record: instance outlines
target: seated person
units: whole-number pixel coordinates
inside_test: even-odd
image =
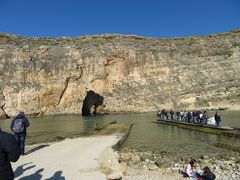
[[[205,166],[203,169],[203,174],[201,176],[202,180],[213,180],[217,177],[214,175],[214,172],[213,174],[208,166]]]
[[[188,165],[186,171],[186,172],[190,178],[195,179],[199,179],[200,178],[200,174],[196,171],[196,160],[195,159],[191,159],[191,160]]]

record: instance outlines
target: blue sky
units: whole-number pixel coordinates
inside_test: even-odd
[[[133,34],[150,37],[178,37],[196,35],[204,35],[229,31],[240,28],[240,0],[0,0],[0,32],[10,33],[20,35],[36,37],[53,37],[68,36],[73,37],[92,34],[106,34],[110,33],[125,34]]]

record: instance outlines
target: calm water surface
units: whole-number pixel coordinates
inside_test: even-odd
[[[46,117],[28,117],[30,123],[30,127],[27,130],[28,135],[27,136],[27,143],[31,144],[35,143],[39,143],[57,140],[69,137],[69,138],[74,137],[80,136],[93,131],[97,128],[101,129],[102,128],[106,126],[111,120],[110,118],[106,118],[103,116],[93,117],[71,116],[48,116]],[[0,127],[4,130],[10,132],[10,129],[11,119],[6,119],[8,120],[4,120],[0,121]]]
[[[222,137],[215,135],[205,133],[186,129],[182,129],[175,126],[151,123],[156,120],[156,113],[144,113],[142,114],[109,115],[94,117],[89,117],[85,118],[81,116],[57,116],[49,117],[29,118],[31,126],[28,129],[28,137],[27,141],[33,143],[44,142],[54,140],[61,138],[79,136],[87,132],[93,131],[97,126],[97,128],[105,126],[109,121],[115,120],[119,123],[128,124],[133,123],[134,125],[128,138],[122,148],[135,148],[141,151],[165,151],[169,152],[190,154],[195,153],[197,154],[206,152],[210,154],[219,153],[227,153],[229,151],[215,147],[213,144],[217,142],[231,142],[240,147],[239,143],[239,139]],[[240,127],[240,111],[221,111],[220,113],[222,117],[224,126]],[[8,132],[11,120],[2,120],[0,123],[0,127]],[[214,112],[209,112],[210,117]]]
[[[155,118],[155,114],[144,114],[140,115],[128,115],[125,119],[134,123],[134,125],[129,137],[126,142],[123,146],[123,148],[134,148],[140,151],[170,152],[172,154],[182,154],[196,156],[200,154],[207,154],[211,155],[228,153],[230,151],[224,149],[215,147],[214,144],[218,142],[226,142],[234,145],[240,147],[239,139],[233,138],[229,138],[206,133],[192,130],[179,128],[175,126],[160,124],[151,123]],[[223,125],[225,126],[240,127],[240,111],[226,111],[221,113],[223,120]],[[118,122],[126,122],[123,119]],[[209,113],[210,115],[214,113]]]

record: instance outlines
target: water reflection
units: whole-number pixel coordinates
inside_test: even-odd
[[[94,131],[97,126],[96,123],[96,121],[92,120],[86,120],[86,122],[85,120],[83,124],[84,128],[83,127],[85,133],[86,132]]]
[[[118,123],[129,124],[134,124],[134,125],[128,138],[123,147],[134,147],[142,150],[175,152],[184,153],[190,153],[194,152],[198,153],[205,152],[214,153],[222,151],[229,152],[212,145],[217,142],[230,142],[239,146],[239,141],[233,138],[221,137],[215,135],[202,132],[179,128],[175,126],[151,123],[156,120],[156,113],[144,113],[142,114],[126,114],[114,115],[82,117],[83,116],[55,116],[49,117],[29,118],[31,126],[28,129],[28,134],[27,143],[36,143],[50,141],[60,139],[67,137],[74,137],[79,136],[87,132],[91,132],[97,129],[101,129],[108,123],[111,121],[117,121]],[[223,121],[223,125],[230,126],[240,127],[240,111],[220,111]],[[10,131],[10,127],[11,119],[0,121],[0,126],[3,130]],[[209,112],[209,116],[210,116],[216,112]]]

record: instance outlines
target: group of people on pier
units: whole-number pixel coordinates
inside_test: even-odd
[[[157,117],[161,120],[168,120],[180,122],[184,122],[197,124],[204,125],[208,125],[208,122],[210,118],[208,116],[207,111],[186,111],[188,110],[182,111],[176,111],[176,113],[172,110],[168,111],[164,109],[162,110],[157,112]],[[217,111],[214,116],[215,124],[218,128],[220,126],[221,118],[220,113]]]

